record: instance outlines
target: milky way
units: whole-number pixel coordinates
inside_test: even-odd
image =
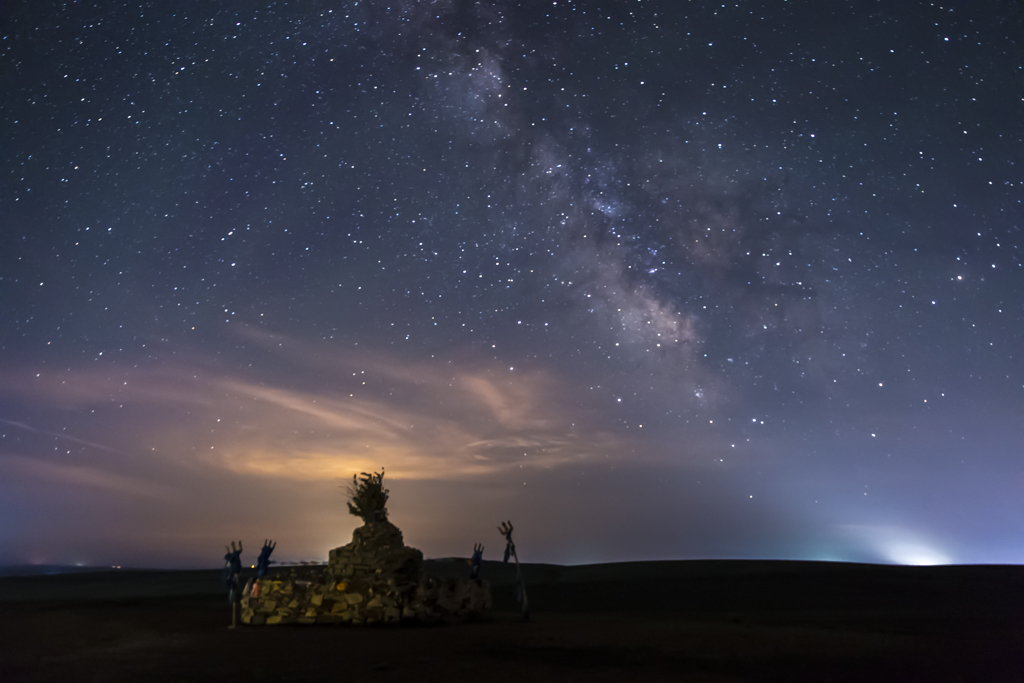
[[[0,195],[0,561],[182,566],[214,564],[227,538],[279,538],[282,558],[317,559],[347,540],[355,521],[344,509],[343,485],[355,472],[386,468],[393,519],[427,556],[468,555],[474,542],[497,544],[496,523],[513,518],[526,560],[564,563],[695,557],[768,557],[910,563],[1024,561],[1024,267],[1024,10],[1014,2],[969,7],[878,3],[489,2],[364,0],[227,9],[216,3],[14,3],[2,17],[0,92],[4,169]]]

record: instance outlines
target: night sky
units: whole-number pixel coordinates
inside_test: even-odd
[[[1024,10],[1017,2],[789,2],[362,0],[327,2],[20,2],[0,9],[0,562],[183,567],[220,565],[226,542],[242,538],[251,561],[265,537],[279,540],[275,560],[321,560],[360,523],[345,509],[345,486],[356,472],[385,469],[391,519],[427,557],[466,556],[482,541],[486,560],[501,557],[500,520],[512,519],[521,560],[559,563],[698,558],[777,558],[904,563],[1024,563]]]

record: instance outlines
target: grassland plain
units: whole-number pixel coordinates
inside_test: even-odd
[[[0,681],[447,681],[834,681],[1024,681],[1024,568],[1013,566],[898,567],[856,564],[772,561],[677,561],[570,566],[524,565],[533,614],[530,622],[521,621],[514,599],[514,567],[485,561],[482,575],[492,583],[495,607],[489,619],[478,623],[425,627],[282,626],[229,629],[230,613],[217,570],[181,571],[128,570],[0,578]],[[468,575],[465,559],[425,561],[424,573],[439,577]]]

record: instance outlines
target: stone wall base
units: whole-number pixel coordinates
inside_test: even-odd
[[[267,577],[254,582],[241,600],[241,619],[244,624],[254,625],[347,623],[352,624],[375,624],[457,622],[483,618],[491,608],[491,591],[488,581],[476,579],[437,579],[423,576],[416,584],[397,585],[394,581],[373,585],[351,586],[345,581],[326,580],[322,582],[304,581],[293,577],[283,578]]]

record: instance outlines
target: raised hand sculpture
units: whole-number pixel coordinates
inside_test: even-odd
[[[470,579],[479,579],[480,569],[481,569],[482,555],[484,548],[483,544],[474,544],[474,550],[471,561],[471,566]]]
[[[263,578],[267,573],[269,569],[269,566],[273,561],[269,559],[271,554],[276,547],[276,542],[267,539],[265,541],[260,554],[257,559],[256,565],[257,575],[258,578]]]
[[[517,600],[520,604],[524,620],[529,620],[529,607],[525,584],[518,558],[515,545],[512,539],[513,526],[510,521],[502,522],[498,528],[499,532],[506,538],[507,544],[504,555],[504,562],[508,562],[510,554],[515,560],[517,572],[516,577],[516,586]]]
[[[237,621],[237,604],[241,597],[239,587],[239,577],[241,570],[241,564],[240,555],[242,551],[242,542],[239,540],[237,550],[235,547],[235,542],[232,541],[229,549],[226,545],[225,564],[223,578],[224,587],[228,590],[228,597],[229,601],[232,605],[232,621],[231,628],[235,628]]]

